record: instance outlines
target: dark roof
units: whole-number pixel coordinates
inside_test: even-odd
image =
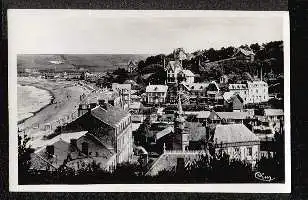
[[[123,110],[123,109],[115,107],[109,104],[107,104],[107,109],[105,109],[100,106],[98,106],[92,109],[91,111],[91,115],[103,122],[113,127],[116,127],[118,123],[120,123],[122,119],[130,115],[130,113]]]
[[[92,157],[89,158],[81,152],[78,148],[73,146],[67,141],[69,138],[62,139],[60,136],[56,141],[52,143],[47,143],[54,146],[54,151],[56,156],[51,156],[47,153],[46,148],[47,146],[41,148],[36,151],[31,156],[31,169],[39,170],[43,170],[47,168],[54,169],[60,167],[63,163],[65,159],[67,159],[69,153],[72,159],[66,166],[72,166],[69,163],[86,159],[94,159],[106,162],[115,154],[112,150],[107,149],[105,145],[97,138],[93,135],[87,133],[87,135],[80,135],[80,138],[84,136],[90,139],[100,148],[100,153],[99,157],[92,158]],[[77,140],[79,139],[75,137],[71,137]],[[69,135],[69,133],[61,135]],[[74,132],[73,134],[77,135]]]
[[[192,141],[198,141],[202,140],[206,138],[206,129],[201,123],[197,122],[186,122],[185,124],[189,133],[189,140]]]

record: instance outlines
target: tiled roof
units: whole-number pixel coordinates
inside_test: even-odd
[[[169,68],[169,65],[174,72],[177,68],[181,68],[181,65],[179,61],[169,61],[167,68],[168,66]]]
[[[167,92],[168,88],[168,86],[164,85],[148,85],[146,88],[146,92]]]
[[[185,75],[186,76],[195,76],[194,73],[193,74],[191,70],[183,70],[183,72]]]
[[[70,143],[70,140],[73,139],[77,139],[87,134],[89,132],[87,131],[81,131],[79,132],[63,133],[54,137],[54,138],[47,140],[43,143],[43,147],[36,149],[36,152],[38,152],[42,149],[46,147],[45,146],[54,144],[55,143],[60,140],[64,141],[65,142]]]
[[[204,83],[193,83],[185,84],[185,86],[191,90],[206,90],[206,89],[209,85],[211,83],[207,83],[208,82]]]
[[[119,89],[131,90],[131,84],[130,83],[126,84],[124,84],[112,83],[112,89],[115,91]]]
[[[220,124],[216,126],[216,127],[214,135],[214,141],[217,141],[217,143],[234,143],[241,142],[258,141],[260,140],[257,136],[248,129],[245,125],[241,124],[234,124],[220,125]]]
[[[264,115],[267,116],[280,116],[284,115],[284,113],[283,109],[264,109]]]
[[[130,104],[130,109],[141,109],[143,106],[144,105],[140,102],[134,102]]]
[[[245,119],[250,115],[246,112],[216,112],[216,113],[219,117],[221,119]]]
[[[200,119],[204,119],[208,118],[211,112],[209,111],[199,111],[198,115],[195,117]]]
[[[113,127],[116,127],[118,123],[120,123],[122,119],[129,116],[130,114],[131,113],[127,112],[120,108],[115,107],[109,104],[107,104],[107,108],[106,110],[100,106],[98,106],[92,109],[91,111],[91,115],[103,122]]]
[[[184,158],[184,161],[185,165],[191,162],[197,161],[197,160],[201,158],[200,154],[196,153],[195,154],[191,154],[183,152],[184,153],[166,153],[161,155],[146,174],[147,175],[154,176],[158,174],[159,172],[164,170],[171,171],[175,170],[177,165],[177,159],[180,158]]]
[[[159,139],[169,134],[173,131],[173,127],[171,126],[170,126],[166,128],[161,131],[157,132],[155,135],[156,139]]]

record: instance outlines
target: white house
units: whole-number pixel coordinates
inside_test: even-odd
[[[150,104],[165,103],[167,94],[168,86],[164,85],[148,85],[146,88],[146,102]]]
[[[269,100],[268,89],[268,85],[266,82],[262,81],[255,81],[251,82],[247,82],[247,84],[229,84],[229,91],[239,95],[243,100],[244,102],[244,104],[253,103],[259,103],[266,102]]]
[[[266,82],[262,81],[252,81],[254,82],[249,82],[247,83],[248,87],[248,94],[249,94],[248,98],[248,102],[251,103],[259,103],[266,102],[269,100],[268,89],[268,85]]]

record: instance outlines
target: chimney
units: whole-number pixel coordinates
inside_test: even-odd
[[[77,147],[77,139],[71,139],[70,142],[71,146],[76,147]]]
[[[48,154],[53,156],[54,154],[54,146],[53,145],[50,145],[46,146],[46,151]]]
[[[101,107],[106,110],[108,109],[107,103],[108,104],[107,100],[102,100],[100,104],[100,108]]]
[[[182,175],[184,174],[185,166],[184,157],[178,157],[177,160],[176,172],[178,175]]]

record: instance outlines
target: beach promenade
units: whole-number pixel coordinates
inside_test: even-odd
[[[18,83],[22,85],[32,85],[38,88],[48,90],[52,95],[54,99],[47,105],[40,110],[31,117],[25,120],[17,126],[27,134],[32,138],[31,144],[34,148],[43,145],[44,142],[43,137],[53,132],[57,127],[57,126],[62,125],[72,120],[77,117],[77,111],[80,101],[81,101],[80,96],[83,94],[88,95],[92,92],[90,87],[87,87],[80,83],[76,81],[53,81],[44,79],[28,78],[18,78]]]

